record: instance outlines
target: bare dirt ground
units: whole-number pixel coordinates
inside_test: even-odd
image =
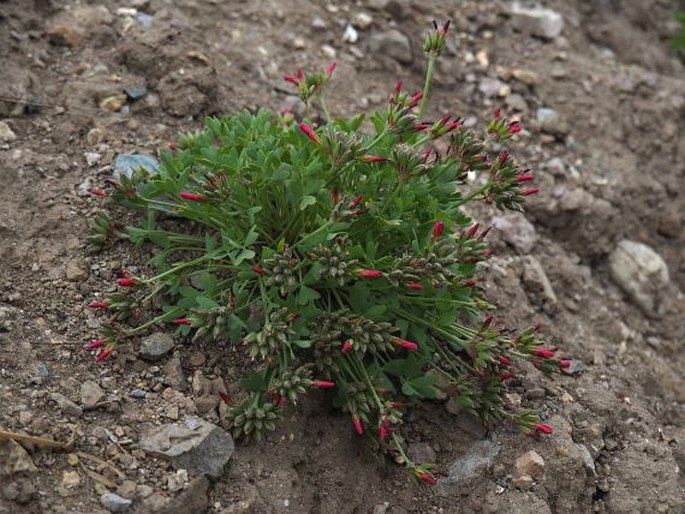
[[[676,29],[670,17],[684,2],[661,0],[546,1],[564,18],[563,34],[545,41],[515,24],[508,1],[361,0],[357,2],[149,0],[0,0],[0,118],[11,132],[0,130],[0,429],[72,443],[67,452],[26,445],[29,453],[0,440],[0,513],[107,512],[100,496],[110,491],[133,501],[128,512],[318,513],[603,512],[685,512],[685,303],[681,291],[685,290],[685,68],[668,50]],[[333,413],[315,396],[288,414],[276,433],[260,444],[238,445],[221,478],[184,480],[167,462],[136,447],[148,427],[167,424],[194,414],[220,425],[221,404],[205,394],[213,388],[234,388],[238,370],[227,349],[177,342],[174,352],[153,363],[139,357],[135,344],[99,366],[82,346],[98,334],[98,320],[86,305],[110,286],[118,269],[144,266],[147,256],[124,245],[96,255],[86,250],[90,224],[103,207],[88,191],[109,176],[117,153],[155,154],[180,133],[201,128],[203,117],[263,107],[295,106],[280,76],[301,66],[322,69],[334,58],[339,63],[329,104],[339,117],[385,101],[397,78],[418,91],[424,67],[420,44],[432,20],[453,19],[450,45],[438,68],[432,114],[451,112],[481,124],[498,104],[519,115],[526,129],[515,144],[516,155],[534,169],[541,192],[532,200],[524,217],[514,217],[491,234],[496,254],[486,271],[488,292],[503,320],[517,327],[543,321],[542,335],[575,358],[574,372],[551,380],[533,370],[512,385],[512,400],[538,409],[556,431],[540,441],[503,430],[484,432],[474,420],[450,414],[437,402],[413,413],[407,437],[413,452],[422,452],[453,473],[433,489],[418,486],[399,467],[378,457],[371,444],[355,435],[347,419]],[[641,307],[611,277],[609,256],[623,238],[646,244],[665,259],[671,278],[654,284],[661,308]],[[516,479],[515,459],[533,448],[545,461],[532,482]],[[359,40],[344,41],[345,27],[353,24]],[[474,214],[485,224],[497,213],[485,209]],[[410,54],[406,42],[386,33],[395,28],[411,40]]]

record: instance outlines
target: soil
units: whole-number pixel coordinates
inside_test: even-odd
[[[0,0],[0,117],[17,137],[0,143],[0,429],[72,443],[68,452],[27,444],[34,467],[10,474],[0,468],[0,513],[106,512],[99,496],[111,490],[134,500],[130,512],[316,513],[607,512],[685,512],[685,300],[685,196],[685,68],[668,47],[678,28],[671,16],[684,2],[664,0],[547,1],[565,20],[563,34],[549,41],[515,30],[507,2],[489,0],[433,3],[414,0],[360,0],[355,2],[147,0]],[[339,63],[328,105],[338,117],[384,102],[398,78],[411,90],[420,90],[424,64],[420,44],[432,20],[453,19],[450,44],[438,67],[431,114],[451,112],[482,125],[498,104],[517,112],[526,129],[513,145],[514,155],[534,169],[541,192],[532,199],[525,215],[535,228],[526,245],[512,244],[505,231],[491,235],[496,254],[485,271],[487,291],[504,322],[519,327],[542,321],[542,335],[574,358],[574,373],[546,379],[532,368],[512,385],[512,400],[537,409],[556,430],[551,436],[531,439],[503,428],[485,432],[473,419],[448,413],[440,403],[427,405],[410,414],[406,436],[414,452],[434,453],[437,464],[453,472],[434,489],[415,484],[399,466],[378,457],[369,441],[357,437],[346,418],[329,411],[318,396],[287,412],[276,433],[260,444],[238,445],[222,477],[173,492],[170,464],[134,448],[149,424],[169,423],[193,411],[219,424],[216,405],[199,402],[201,386],[166,388],[161,381],[170,360],[180,359],[183,377],[224,381],[230,392],[238,375],[227,349],[179,342],[174,353],[156,364],[141,360],[134,345],[103,364],[95,364],[83,345],[98,334],[99,318],[85,306],[110,288],[118,269],[145,266],[146,254],[123,245],[96,255],[87,250],[87,236],[103,204],[88,191],[109,177],[117,153],[155,154],[179,134],[201,128],[203,117],[262,107],[277,109],[297,104],[280,76],[301,67],[323,70],[333,58]],[[670,310],[660,318],[645,314],[610,277],[608,256],[622,238],[651,246],[668,263]],[[373,37],[395,27],[412,41],[412,58],[372,52]],[[545,461],[532,481],[515,479],[514,461],[533,448]],[[104,399],[88,408],[81,387],[91,380],[104,390]],[[544,270],[553,294],[530,278],[531,261]],[[552,125],[537,120],[539,107],[552,108],[558,116]],[[142,99],[117,98],[128,88],[146,88]],[[342,39],[348,22],[356,23],[358,42]],[[474,213],[486,224],[495,213],[483,208]],[[73,407],[58,404],[56,392],[76,402]],[[144,400],[130,398],[136,387],[149,392]],[[92,460],[92,456],[110,462],[119,474]]]

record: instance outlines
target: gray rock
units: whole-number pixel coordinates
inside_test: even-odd
[[[431,445],[425,442],[418,442],[409,444],[407,450],[410,457],[414,462],[421,463],[436,463],[436,454],[435,450],[431,446]]]
[[[188,383],[183,373],[181,363],[179,357],[172,357],[165,365],[163,369],[164,371],[164,383],[177,390],[182,391],[186,390],[188,387]]]
[[[155,332],[144,339],[141,344],[139,350],[139,356],[147,360],[153,361],[157,361],[161,359],[174,348],[175,342],[169,334],[162,332]]]
[[[15,474],[24,473],[34,473],[38,471],[26,450],[19,444],[12,440],[0,440],[0,477],[7,477]]]
[[[514,111],[523,112],[528,112],[528,105],[522,95],[516,94],[511,94],[505,98],[505,103],[508,107]]]
[[[234,443],[230,435],[220,428],[199,418],[189,417],[185,424],[168,424],[153,428],[141,437],[139,444],[140,448],[154,455],[167,458],[176,470],[186,469],[191,477],[207,474],[213,477],[218,477],[222,474],[224,465],[228,462],[234,450]]]
[[[638,242],[627,240],[621,240],[609,258],[609,262],[611,275],[616,282],[643,311],[647,315],[654,317],[661,317],[667,312],[670,306],[669,285],[669,273],[668,268],[661,256],[648,246]]]
[[[568,125],[564,119],[555,110],[541,106],[536,113],[536,119],[539,124],[542,131],[555,135],[560,135],[562,136],[568,134],[569,130]]]
[[[16,134],[15,134],[7,123],[3,121],[0,121],[0,143],[9,143],[15,141],[17,138]]]
[[[410,40],[407,36],[398,30],[391,29],[386,31],[372,35],[369,41],[369,50],[375,55],[387,55],[402,64],[411,64],[413,58]]]
[[[83,412],[82,408],[61,393],[52,393],[50,397],[52,400],[56,402],[60,410],[65,414],[69,416],[77,417],[81,416]]]
[[[373,10],[384,11],[389,14],[394,18],[399,19],[405,18],[409,13],[411,8],[409,0],[368,0],[368,7]]]
[[[513,477],[520,477],[527,475],[533,478],[537,476],[541,472],[545,465],[544,459],[539,454],[533,450],[530,450],[517,458],[515,462],[513,473]]]
[[[437,486],[438,489],[444,492],[455,487],[459,487],[464,481],[478,477],[486,469],[490,466],[493,460],[499,452],[499,446],[492,441],[485,440],[475,442],[466,453],[450,464],[448,468],[449,476],[440,480]]]
[[[492,218],[491,223],[495,229],[499,231],[503,239],[512,246],[519,254],[528,254],[533,248],[537,241],[538,237],[534,227],[522,213],[512,213]]]
[[[209,481],[206,476],[202,475],[192,480],[183,492],[168,502],[163,514],[181,514],[206,512],[209,504],[208,492],[209,486]]]
[[[87,279],[89,274],[88,269],[82,266],[78,260],[70,260],[66,265],[66,277],[68,281],[75,282],[79,282]]]
[[[84,157],[86,161],[87,166],[92,167],[99,163],[102,158],[102,155],[98,153],[94,152],[85,152]]]
[[[114,513],[123,512],[127,510],[132,504],[132,500],[125,498],[114,493],[106,493],[101,496],[100,499],[101,502],[105,508]]]
[[[187,470],[183,469],[180,469],[175,472],[177,473],[172,473],[167,476],[167,489],[171,492],[176,492],[182,490],[187,484],[189,479]]]
[[[478,86],[479,90],[485,97],[489,98],[498,97],[501,93],[505,85],[503,82],[498,79],[489,77],[483,77],[480,81]]]
[[[563,30],[564,22],[563,17],[557,12],[546,8],[540,7],[526,8],[515,2],[511,7],[511,21],[513,26],[521,32],[548,39],[553,39],[559,36]]]
[[[526,256],[523,261],[522,272],[522,282],[531,295],[536,297],[549,304],[553,304],[557,303],[557,297],[542,265],[534,256]]]
[[[144,390],[136,388],[136,389],[131,390],[129,394],[130,397],[137,399],[142,399],[146,398],[147,394]]]
[[[35,367],[36,367],[36,371],[42,382],[46,384],[51,381],[51,376],[48,368],[46,364],[40,361],[37,361]]]
[[[130,177],[135,169],[142,168],[152,175],[155,175],[160,165],[158,161],[154,158],[146,155],[132,154],[118,154],[114,163],[114,169],[112,175],[114,179],[118,179],[122,175]]]
[[[85,409],[94,409],[103,397],[105,393],[97,383],[91,380],[83,382],[80,389],[81,403]]]

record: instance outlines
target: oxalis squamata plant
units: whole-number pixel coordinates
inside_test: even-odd
[[[529,170],[521,169],[502,145],[522,128],[516,120],[507,120],[497,109],[483,139],[464,126],[461,119],[448,113],[432,122],[423,118],[436,60],[444,50],[450,22],[433,28],[423,45],[428,63],[423,92],[407,95],[398,82],[386,105],[369,116],[373,130],[361,130],[366,115],[334,120],[330,116],[323,96],[335,70],[335,62],[323,73],[286,75],[306,106],[306,119],[298,124],[289,113],[280,116],[266,110],[206,120],[206,130],[185,136],[161,154],[161,168],[154,174],[141,169],[93,192],[114,204],[140,210],[145,216],[142,225],[120,228],[103,214],[90,243],[101,248],[119,239],[158,247],[150,263],[160,271],[155,276],[138,276],[123,270],[116,293],[89,303],[105,315],[101,337],[87,345],[101,362],[122,342],[160,325],[175,327],[178,336],[236,346],[251,369],[240,382],[245,395],[232,399],[222,394],[235,437],[258,439],[275,428],[282,410],[313,390],[322,389],[333,397],[333,404],[349,415],[357,434],[370,433],[380,447],[422,481],[434,485],[443,473],[431,463],[414,463],[407,455],[402,434],[403,414],[415,404],[449,394],[466,411],[477,415],[487,424],[506,422],[529,434],[553,432],[532,410],[518,410],[505,400],[509,380],[514,379],[515,361],[529,361],[546,373],[568,366],[570,362],[536,340],[536,328],[511,331],[496,320],[480,286],[479,264],[491,256],[485,237],[489,229],[481,227],[461,211],[464,204],[483,201],[500,209],[521,210],[526,197],[536,193]],[[433,143],[443,137],[447,150],[438,154]],[[469,171],[481,178],[472,184],[466,181]]]

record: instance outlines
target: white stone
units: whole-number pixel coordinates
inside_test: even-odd
[[[7,123],[3,121],[0,121],[0,142],[7,143],[15,141],[17,138],[16,134],[15,134]]]
[[[549,39],[553,39],[559,36],[563,29],[564,24],[563,17],[558,12],[542,7],[526,8],[515,2],[511,8],[512,23],[518,30],[537,36]]]
[[[669,280],[669,272],[666,263],[653,249],[648,246],[638,242],[627,240],[621,240],[609,258],[610,271],[613,278],[617,283],[648,316],[659,317],[664,315],[670,307]]]

